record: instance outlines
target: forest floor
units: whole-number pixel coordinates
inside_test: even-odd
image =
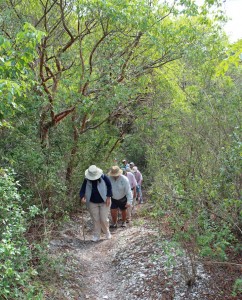
[[[49,251],[56,269],[54,273],[46,271],[46,284],[45,299],[52,300],[80,300],[84,299],[95,300],[107,299],[112,300],[138,299],[143,300],[191,300],[223,300],[233,300],[242,299],[242,295],[232,296],[232,287],[235,280],[241,276],[241,269],[228,264],[204,264],[188,257],[184,251],[171,242],[171,233],[165,221],[159,227],[142,213],[149,206],[146,204],[138,206],[132,221],[126,228],[119,227],[112,231],[112,239],[107,240],[103,236],[99,242],[91,242],[92,223],[86,209],[83,214],[80,212],[72,216],[70,221],[66,222],[50,241]],[[192,266],[196,268],[195,282],[192,273]],[[233,261],[238,263],[238,257]]]

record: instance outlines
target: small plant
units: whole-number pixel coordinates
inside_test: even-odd
[[[133,221],[133,225],[136,226],[140,226],[144,225],[144,220],[142,219],[137,219]]]
[[[234,282],[232,296],[236,296],[240,294],[242,294],[242,278],[238,278],[237,280],[236,278],[235,284]]]

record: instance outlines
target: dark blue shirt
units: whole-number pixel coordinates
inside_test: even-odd
[[[98,190],[97,186],[98,182],[101,179],[90,181],[92,184],[92,190],[91,195],[90,202],[96,203],[100,203],[104,202]],[[106,175],[103,174],[101,177],[105,182],[107,187],[107,197],[112,197],[112,190],[111,183],[109,179]],[[80,192],[80,198],[83,198],[85,194],[87,179],[85,178],[82,185]]]

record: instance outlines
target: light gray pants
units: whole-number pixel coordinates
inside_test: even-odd
[[[110,206],[107,206],[106,203],[94,203],[90,202],[88,206],[89,211],[94,225],[93,235],[97,237],[100,237],[101,231],[106,234],[109,232],[109,219],[108,217],[110,209]]]

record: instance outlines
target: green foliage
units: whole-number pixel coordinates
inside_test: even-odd
[[[21,198],[11,175],[3,175],[8,202],[1,208],[3,215],[8,215],[14,226],[0,234],[14,235],[6,241],[12,245],[11,251],[16,251],[16,264],[10,260],[14,274],[20,274],[22,283],[18,285],[10,271],[3,270],[8,276],[4,284],[12,288],[10,293],[18,293],[11,287],[25,286],[17,291],[34,300],[34,292],[25,288],[31,277],[28,257],[31,253],[24,237],[28,217],[35,223],[34,214],[48,222],[77,209],[79,188],[84,177],[84,171],[91,164],[96,164],[106,172],[116,159],[121,160],[125,157],[139,165],[144,177],[144,183],[149,189],[152,206],[151,216],[160,224],[165,217],[174,231],[174,240],[194,247],[194,251],[200,255],[226,259],[226,249],[235,243],[241,231],[241,144],[240,139],[241,66],[239,56],[241,52],[241,41],[230,46],[219,25],[225,20],[220,10],[222,1],[218,0],[207,0],[200,6],[189,0],[175,1],[174,5],[168,1],[70,0],[66,6],[54,1],[27,0],[15,2],[1,1],[0,70],[0,149],[1,165],[16,170],[18,180],[21,185]],[[41,274],[48,262],[48,258],[44,254],[38,270]],[[13,184],[14,196],[6,186]],[[39,252],[36,245],[35,254],[41,256]],[[23,254],[20,260],[18,250]]]
[[[37,31],[30,23],[24,23],[22,31],[18,32],[14,40],[6,39],[4,36],[0,35],[0,127],[9,125],[8,120],[10,117],[14,116],[16,110],[23,110],[22,100],[26,95],[27,90],[33,85],[33,80],[31,80],[31,70],[30,65],[36,56],[36,47],[43,36],[43,32]]]
[[[24,236],[27,224],[28,213],[23,210],[21,206],[22,199],[20,197],[18,190],[18,183],[14,181],[13,175],[10,171],[1,169],[0,180],[0,196],[1,200],[0,207],[0,215],[1,223],[0,230],[0,251],[1,255],[0,262],[1,260],[0,275],[0,297],[4,299],[29,299],[30,295],[34,299],[40,299],[40,293],[35,286],[31,287],[30,283],[37,274],[36,270],[31,265],[31,251],[29,248],[28,243]],[[36,207],[30,207],[30,216],[37,212]]]
[[[242,294],[242,279],[238,278],[235,282],[233,288],[232,296],[233,294],[233,296],[237,296],[238,294]]]
[[[152,179],[153,183],[150,189],[151,198],[154,203],[153,216],[158,219],[166,216],[174,231],[174,237],[176,241],[180,241],[185,247],[193,245],[194,251],[202,256],[209,256],[223,260],[227,259],[226,250],[235,244],[242,231],[241,206],[241,184],[239,179],[241,170],[241,142],[239,136],[241,126],[240,117],[237,109],[241,95],[241,87],[236,78],[241,78],[241,67],[234,68],[233,63],[230,64],[226,76],[217,77],[216,66],[208,62],[199,66],[199,60],[194,61],[196,68],[191,67],[191,59],[188,66],[185,59],[183,64],[175,72],[175,76],[181,80],[176,89],[168,93],[160,87],[160,91],[156,89],[157,102],[154,101],[150,110],[150,116],[157,121],[152,131],[144,130],[148,137],[141,137],[147,142],[148,166],[151,175],[154,170],[159,170]],[[161,100],[166,94],[166,102],[170,102],[170,106],[165,106]],[[168,71],[168,76],[172,76],[172,72]],[[201,70],[206,69],[206,76]],[[188,57],[193,57],[191,52]]]

